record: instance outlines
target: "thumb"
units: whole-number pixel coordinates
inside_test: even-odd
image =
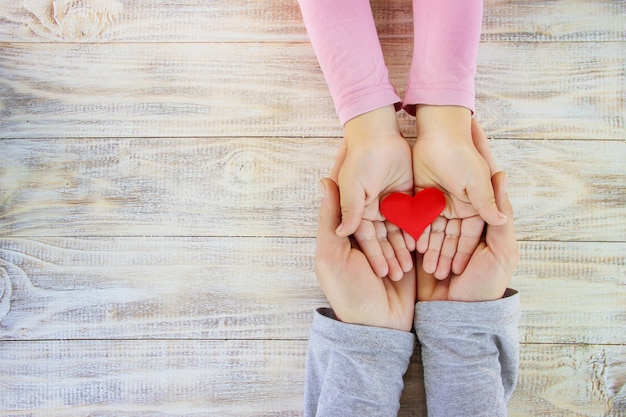
[[[359,225],[363,216],[366,201],[365,190],[359,183],[356,178],[346,178],[346,175],[343,175],[339,184],[340,190],[339,194],[340,200],[342,220],[335,232],[338,236],[345,237],[354,233]]]
[[[481,170],[477,170],[478,175],[472,177],[472,181],[467,185],[466,190],[469,201],[476,210],[482,219],[489,225],[503,225],[507,220],[507,216],[499,210],[495,199],[493,187],[489,178],[488,171]]]
[[[489,142],[486,135],[484,131],[476,119],[472,118],[471,130],[472,134],[472,138],[474,145],[476,149],[485,161],[489,167],[490,175],[494,175],[498,170],[496,162],[493,156]]]
[[[323,196],[318,217],[317,242],[318,251],[333,251],[337,246],[343,242],[343,238],[338,237],[335,232],[341,221],[341,213],[339,203],[339,194],[337,186],[334,181],[328,178],[325,178],[320,181],[320,189]]]
[[[487,227],[487,237],[489,246],[505,252],[510,249],[516,248],[514,225],[513,218],[513,209],[506,190],[508,182],[508,178],[505,172],[502,171],[495,174],[492,179],[495,195],[495,200],[498,206],[507,217],[505,224],[495,226],[491,225]]]

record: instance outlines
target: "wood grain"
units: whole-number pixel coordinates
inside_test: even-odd
[[[340,142],[333,138],[151,138],[133,139],[2,140],[0,147],[0,236],[254,236],[313,237],[316,229],[318,200],[317,182],[329,172]],[[510,194],[515,207],[518,238],[524,240],[624,241],[626,234],[626,208],[624,196],[626,145],[613,141],[552,141],[492,140],[494,154],[501,168],[509,172],[511,187]]]
[[[0,0],[0,407],[0,416],[128,415],[301,416],[306,342],[314,308],[327,304],[315,280],[313,264],[318,179],[329,172],[342,133],[295,0],[171,1],[128,2],[120,0]],[[521,365],[518,387],[509,405],[509,416],[585,416],[626,417],[626,146],[626,2],[612,0],[486,0],[477,84],[477,116],[491,138],[496,159],[509,174],[521,259],[511,286],[522,292]],[[373,11],[393,83],[401,95],[407,82],[413,34],[410,0],[372,0]],[[425,416],[421,363],[417,352],[407,372],[400,416]],[[400,123],[405,137],[415,137],[414,120],[401,112]]]
[[[0,392],[0,408],[16,416],[35,413],[50,416],[65,416],[70,409],[74,416],[101,415],[160,415],[271,416],[302,416],[302,403],[306,341],[214,341],[194,340],[112,341],[69,341],[5,342],[0,345],[0,358],[4,359],[0,372],[3,388]],[[509,416],[624,416],[624,357],[626,349],[622,346],[566,345],[522,345],[520,375],[517,389],[509,405]],[[400,416],[425,416],[420,359],[416,353],[406,376]]]
[[[0,138],[244,136],[339,136],[343,133],[334,113],[333,104],[311,48],[308,44],[240,43],[228,44],[22,44],[0,43]],[[481,48],[477,81],[478,116],[489,134],[499,138],[569,139],[625,139],[626,49],[622,42],[526,43],[513,44],[487,43]],[[411,45],[389,43],[384,46],[392,79],[401,94],[406,86]],[[413,120],[407,116],[402,118],[402,129],[408,136],[414,135]]]
[[[203,2],[196,0],[170,2],[163,0],[144,2],[124,2],[117,0],[80,1],[64,0],[29,0],[15,1],[5,0],[0,3],[0,42],[251,42],[308,42],[296,0],[239,0],[227,2]],[[622,41],[626,39],[626,7],[623,2],[607,1],[558,1],[538,0],[531,3],[517,0],[486,0],[484,6],[483,40],[496,41],[532,41],[536,42],[557,41]],[[411,2],[406,0],[373,0],[372,6],[380,37],[384,39],[412,39],[413,34]]]
[[[313,309],[327,304],[314,276],[313,260],[315,239],[261,238],[128,238],[115,237],[86,239],[56,238],[28,239],[0,238],[0,269],[4,291],[0,298],[0,338],[5,340],[202,338],[221,339],[303,339],[307,337]],[[521,323],[522,341],[530,343],[589,343],[626,344],[626,243],[582,243],[520,242],[521,258],[512,286],[521,292],[523,316]]]

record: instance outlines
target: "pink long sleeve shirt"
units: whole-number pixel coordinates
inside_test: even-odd
[[[381,107],[393,104],[414,116],[416,104],[449,105],[460,105],[474,111],[475,102],[474,81],[481,27],[483,0],[413,0],[414,36],[414,48],[408,84],[402,101],[390,81],[376,29],[369,0],[298,0],[309,36],[330,91],[339,118],[342,124],[359,115]]]

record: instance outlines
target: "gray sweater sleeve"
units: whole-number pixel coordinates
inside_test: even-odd
[[[420,341],[428,412],[428,417],[493,417],[506,415],[506,404],[515,386],[519,361],[518,327],[519,313],[519,296],[515,290],[507,290],[503,298],[495,301],[470,303],[439,301],[416,303],[415,328]],[[399,400],[403,387],[402,377],[406,370],[413,350],[414,334],[394,330],[348,324],[337,321],[331,309],[320,309],[315,313],[307,354],[305,389],[305,416],[396,416],[399,410]]]
[[[412,333],[395,330],[349,324],[337,321],[331,309],[321,308],[315,314],[309,341],[307,356],[305,390],[305,416],[398,416],[400,396],[403,388],[403,376],[406,371],[414,349],[415,337]]]
[[[519,362],[518,322],[519,318],[519,294],[509,288],[502,299],[496,301],[467,303],[442,301],[416,303],[415,327],[421,348],[428,413],[429,417],[481,416],[492,417],[506,415],[506,406],[515,386]]]

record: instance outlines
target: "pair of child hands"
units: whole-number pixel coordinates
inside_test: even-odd
[[[341,237],[353,235],[376,275],[397,281],[413,268],[413,250],[423,254],[422,269],[438,279],[446,279],[451,273],[459,275],[463,272],[480,241],[485,222],[492,226],[503,225],[508,219],[497,207],[490,178],[497,170],[486,136],[477,121],[471,118],[471,111],[463,107],[419,105],[416,112],[417,138],[412,149],[400,133],[394,106],[390,105],[361,115],[347,122],[344,127],[345,135],[330,176],[339,186],[342,220],[335,232]],[[431,187],[440,189],[446,197],[446,205],[441,215],[416,239],[385,219],[379,210],[381,199],[394,192],[412,194]]]

